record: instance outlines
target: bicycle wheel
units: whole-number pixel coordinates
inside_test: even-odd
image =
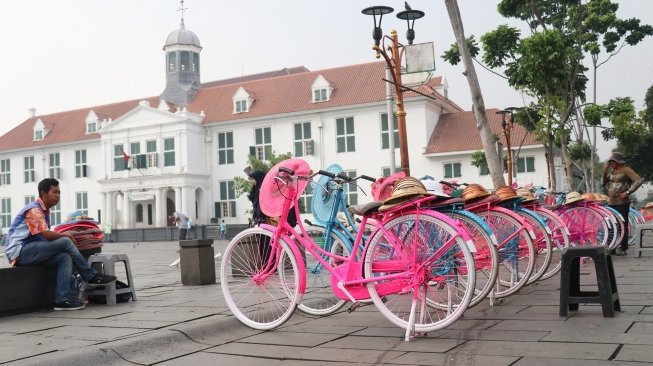
[[[542,218],[538,216],[535,212],[525,209],[520,209],[517,213],[529,223],[535,236],[533,240],[535,250],[534,267],[529,279],[528,280],[525,285],[530,285],[538,281],[543,275],[545,273],[551,262],[552,250],[552,244],[548,228],[545,224]]]
[[[529,233],[516,214],[512,213],[498,211],[493,208],[488,211],[479,211],[476,214],[485,220],[485,221],[492,230],[497,238],[499,258],[500,263],[496,285],[493,291],[494,297],[499,298],[505,297],[515,293],[524,286],[530,277],[534,267],[534,245]]]
[[[562,251],[569,246],[570,243],[568,231],[564,223],[560,217],[554,213],[546,209],[538,207],[535,210],[537,214],[544,218],[545,221],[551,232],[552,249],[551,262],[546,272],[542,275],[541,279],[547,279],[552,277],[560,271],[562,258]]]
[[[628,228],[628,245],[632,247],[635,243],[635,237],[637,229],[637,226],[645,223],[644,218],[641,213],[631,207],[629,211]]]
[[[619,212],[608,206],[599,206],[592,208],[597,211],[605,217],[608,225],[608,239],[606,245],[612,250],[616,249],[620,244],[625,234],[625,224],[621,215]]]
[[[373,301],[381,313],[394,324],[404,329],[410,326],[411,313],[415,314],[414,321],[414,331],[419,332],[428,332],[444,328],[459,318],[467,308],[473,296],[475,276],[473,257],[466,243],[454,227],[439,218],[420,213],[418,220],[415,214],[402,215],[383,225],[387,233],[379,231],[372,237],[365,254],[364,267],[365,279],[388,275],[396,275],[393,279],[380,280],[368,283],[368,290]],[[436,251],[440,252],[437,258],[432,257]]]
[[[252,328],[263,330],[272,329],[281,325],[293,314],[297,304],[301,300],[300,285],[300,267],[288,244],[281,240],[276,243],[272,243],[272,232],[258,227],[244,230],[235,237],[226,248],[223,256],[220,270],[222,291],[229,308],[236,317],[244,324]]]
[[[571,234],[572,244],[583,246],[601,246],[605,245],[609,237],[607,224],[602,215],[590,208],[589,207],[573,207],[565,209],[564,218]]]
[[[311,254],[306,252],[302,247],[305,259],[306,285],[306,289],[301,302],[298,306],[299,310],[312,315],[322,316],[331,314],[339,310],[346,302],[335,295],[331,288],[331,272]],[[311,226],[306,229],[309,238],[326,251],[345,257],[349,256],[349,250],[337,233],[330,231],[328,236],[325,236],[325,228],[318,226]],[[335,268],[339,263],[325,255],[323,259]]]
[[[469,307],[473,307],[482,301],[490,292],[495,283],[498,274],[499,256],[497,249],[497,242],[496,238],[489,227],[483,222],[481,218],[470,212],[457,210],[458,211],[445,211],[444,213],[459,222],[462,227],[466,230],[475,246],[476,250],[473,254],[476,272],[475,281],[475,291]]]

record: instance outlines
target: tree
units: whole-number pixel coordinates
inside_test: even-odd
[[[495,187],[505,184],[503,172],[499,158],[494,146],[494,141],[487,120],[484,103],[480,86],[473,62],[472,57],[465,38],[463,25],[457,0],[445,0],[446,6],[455,36],[461,59],[462,59],[465,70],[464,74],[467,78],[473,103],[473,111],[476,121],[476,126],[479,131],[492,182]]]

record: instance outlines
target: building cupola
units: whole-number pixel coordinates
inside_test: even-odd
[[[201,86],[200,75],[200,53],[202,48],[199,39],[195,33],[185,28],[184,19],[184,0],[180,0],[181,21],[179,29],[173,31],[168,35],[163,49],[165,53],[166,61],[166,86],[160,98],[172,103],[179,107],[187,106],[192,100]]]

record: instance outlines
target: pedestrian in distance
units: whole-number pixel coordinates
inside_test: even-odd
[[[60,233],[50,230],[50,208],[54,207],[60,201],[60,193],[59,182],[51,177],[39,182],[38,187],[39,198],[25,206],[16,216],[9,230],[5,252],[10,264],[14,266],[41,266],[54,267],[57,271],[54,310],[77,310],[85,308],[85,302],[73,295],[70,286],[74,266],[83,279],[87,284],[87,288],[111,283],[117,280],[115,276],[100,274],[88,264],[75,245],[75,238],[69,233]]]
[[[177,227],[179,232],[179,240],[186,240],[186,237],[189,226],[189,220],[188,216],[181,212],[177,211],[175,211],[171,217],[173,219],[174,223]]]
[[[225,220],[221,220],[223,221],[220,224],[220,239],[222,240],[226,240],[226,234],[227,226],[225,222]]]
[[[634,193],[642,184],[643,180],[634,170],[627,166],[623,154],[615,151],[604,165],[602,183],[607,188],[608,194],[608,204],[622,215],[624,222],[624,235],[619,247],[613,254],[620,256],[627,255],[629,233],[628,233],[630,202],[630,195]]]

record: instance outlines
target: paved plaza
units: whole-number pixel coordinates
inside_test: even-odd
[[[0,365],[252,365],[316,365],[341,364],[530,366],[549,365],[641,365],[653,362],[653,257],[613,257],[622,309],[614,318],[604,318],[599,305],[581,305],[579,312],[570,312],[568,317],[558,316],[559,275],[529,287],[493,308],[485,302],[467,311],[462,318],[448,328],[408,342],[403,342],[403,331],[386,321],[372,305],[361,307],[351,314],[344,311],[322,319],[298,312],[278,330],[263,332],[247,328],[232,316],[225,303],[219,285],[182,286],[179,268],[168,266],[177,258],[178,242],[150,242],[145,243],[107,243],[103,250],[108,253],[125,253],[129,255],[137,292],[137,301],[112,306],[91,304],[84,310],[64,312],[44,311],[0,318]],[[596,283],[590,262],[582,267],[583,283]],[[215,251],[224,251],[227,241],[215,241]],[[8,266],[5,258],[0,258],[0,268]]]

